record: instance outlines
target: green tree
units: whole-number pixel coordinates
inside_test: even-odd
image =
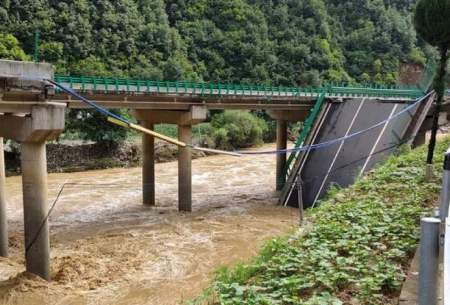
[[[450,0],[420,0],[416,8],[414,21],[416,30],[421,37],[430,44],[438,48],[440,55],[440,59],[433,85],[435,91],[437,96],[435,114],[434,112],[432,133],[430,141],[427,159],[427,164],[430,165],[433,163],[433,156],[436,143],[436,138],[438,126],[438,120],[440,111],[446,88],[446,71],[448,59],[448,50],[450,46]]]
[[[262,143],[264,135],[267,133],[268,129],[266,122],[247,111],[227,111],[213,116],[211,123],[212,128],[210,132],[210,135],[217,148],[224,149],[228,149],[246,147],[250,147],[256,144]]]
[[[0,32],[0,58],[3,59],[19,60],[22,61],[30,60],[29,56],[27,56],[20,46],[18,41],[13,35],[9,34],[1,34]]]
[[[68,118],[66,128],[66,132],[78,134],[81,139],[86,140],[94,141],[98,143],[103,143],[109,145],[116,145],[126,141],[128,130],[120,126],[113,125],[107,121],[103,115],[91,110],[82,110],[80,111],[70,111],[68,114]],[[111,112],[124,117],[129,118],[128,112],[124,110],[111,110]]]

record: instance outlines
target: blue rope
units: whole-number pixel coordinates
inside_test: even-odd
[[[116,119],[126,124],[130,125],[132,123],[120,116],[113,113],[102,107],[82,96],[73,90],[64,86],[59,84],[56,82],[52,80],[46,79],[48,82],[56,86],[67,93],[77,98],[90,106],[96,110],[104,115],[115,118]]]
[[[363,130],[356,132],[346,136],[324,142],[307,146],[303,146],[298,148],[294,148],[281,150],[261,151],[235,151],[238,153],[244,155],[253,155],[276,154],[284,154],[294,152],[301,152],[310,150],[317,149],[325,148],[349,139],[355,138],[361,135],[379,127],[397,118],[406,113],[417,106],[422,102],[428,98],[432,93],[432,91],[426,95],[420,98],[414,103],[404,109],[391,117],[384,120]]]

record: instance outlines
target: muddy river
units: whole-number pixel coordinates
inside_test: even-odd
[[[103,170],[78,173],[49,175],[49,200],[51,204],[64,184],[64,190],[50,218],[52,282],[48,283],[36,277],[24,273],[23,244],[23,215],[20,177],[7,178],[8,215],[10,230],[10,258],[0,258],[0,304],[62,304],[66,305],[115,304],[145,305],[182,304],[201,293],[209,284],[217,267],[251,259],[266,240],[289,231],[298,223],[298,210],[277,207],[274,190],[275,180],[275,156],[259,156],[240,158],[225,156],[212,156],[193,161],[193,214],[181,214],[177,212],[177,162],[156,164],[156,185],[157,207],[152,208],[141,206],[141,168]]]

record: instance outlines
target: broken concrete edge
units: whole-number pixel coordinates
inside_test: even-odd
[[[10,60],[6,60],[0,59],[0,78],[17,78],[27,80],[36,80],[53,79],[54,75],[54,70],[52,65],[48,63],[43,63],[27,62]]]

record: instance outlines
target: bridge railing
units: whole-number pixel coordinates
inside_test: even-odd
[[[304,143],[309,134],[314,123],[321,109],[326,97],[326,93],[325,91],[320,94],[314,106],[311,110],[307,118],[304,123],[300,133],[296,140],[295,145],[294,143],[295,148],[300,148]],[[292,152],[289,156],[286,163],[284,170],[281,177],[276,178],[281,180],[279,182],[283,184],[289,176],[298,157],[300,153],[298,152]]]
[[[253,97],[251,96],[278,97],[318,97],[322,92],[326,92],[327,96],[347,96],[351,97],[366,96],[415,99],[424,93],[415,86],[408,87],[390,86],[368,85],[332,84],[316,87],[292,87],[265,85],[239,84],[209,83],[183,82],[123,79],[119,78],[89,77],[79,76],[79,77],[56,75],[55,81],[76,90],[115,93],[125,93],[129,92],[159,94],[169,94],[209,96],[228,96],[226,95]]]

